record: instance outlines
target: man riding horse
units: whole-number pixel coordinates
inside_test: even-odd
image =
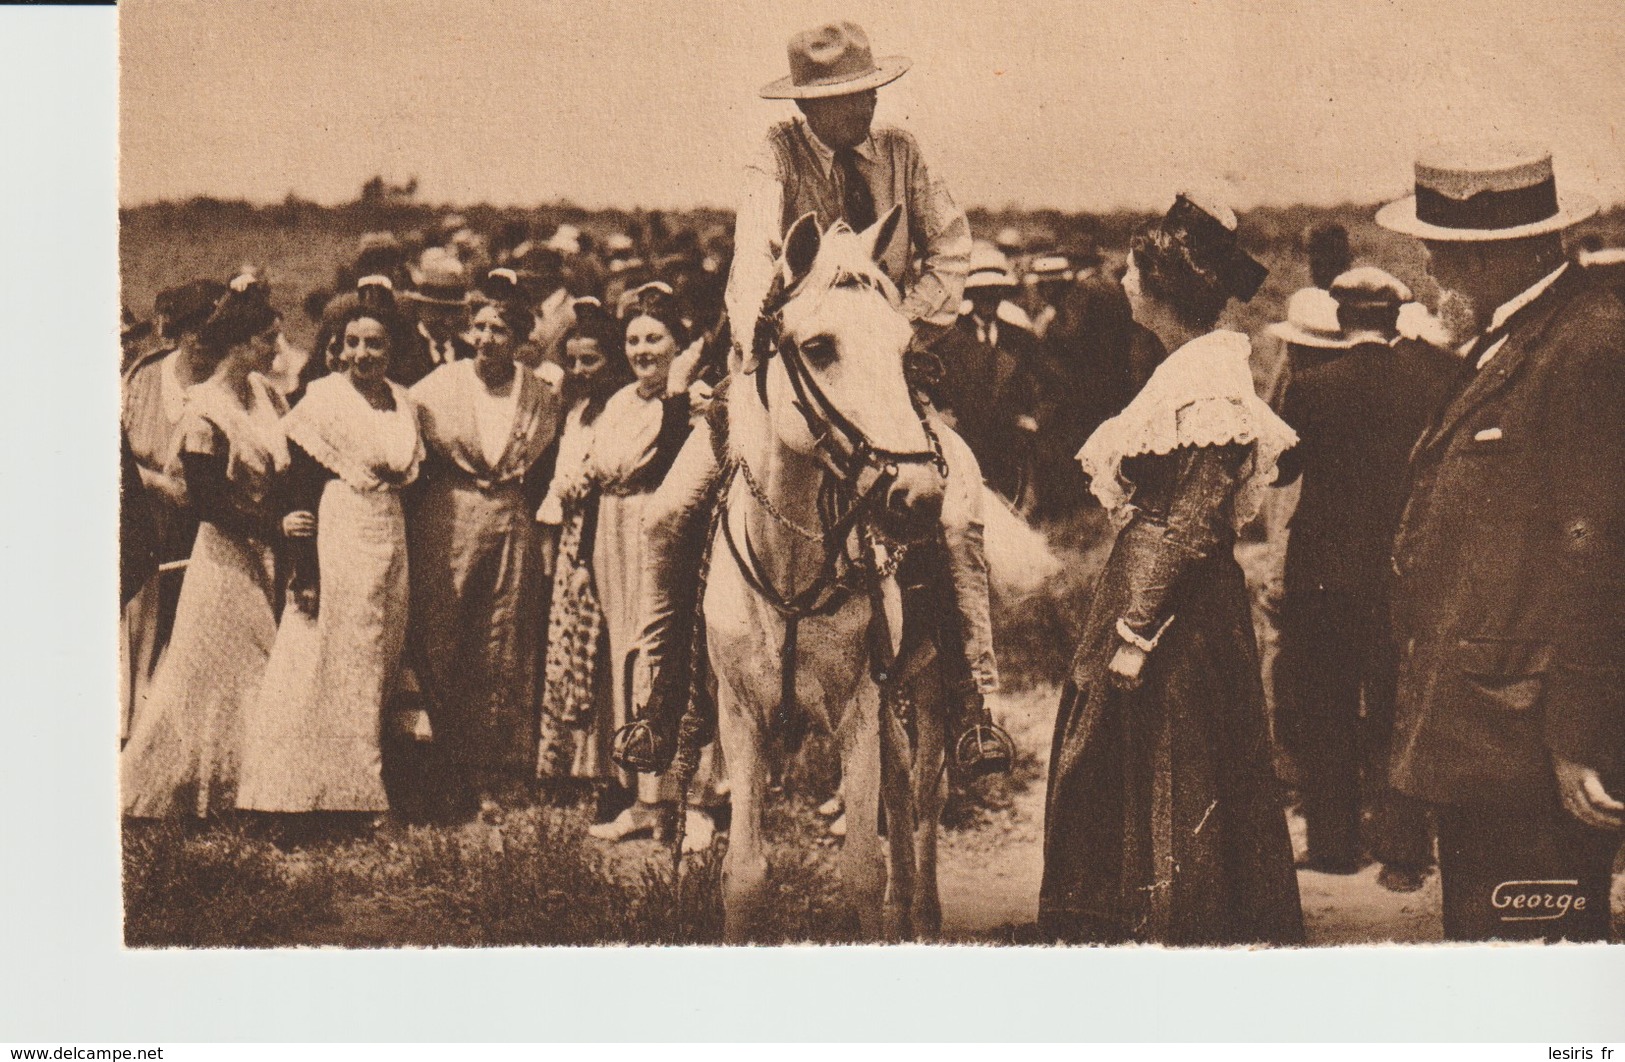
[[[927,349],[957,319],[971,248],[970,224],[942,182],[931,175],[913,137],[899,128],[872,125],[877,89],[906,73],[911,61],[900,56],[874,60],[865,31],[851,22],[836,22],[798,33],[788,45],[791,74],[762,88],[762,98],[795,100],[802,114],[775,125],[746,171],[747,184],[736,222],[735,253],[726,296],[734,341],[730,370],[735,375],[757,373],[763,304],[777,292],[774,272],[784,232],[801,216],[814,213],[823,225],[842,220],[856,233],[867,230],[894,207],[900,207],[897,230],[880,262],[903,293],[903,311],[912,323],[911,369],[928,376],[936,362]],[[664,771],[676,752],[678,724],[690,700],[689,655],[700,557],[720,467],[708,424],[693,432],[651,503],[643,532],[648,568],[634,682],[635,719],[616,735],[615,758],[628,771]],[[957,766],[970,774],[1007,769],[1014,754],[1007,735],[993,724],[984,697],[999,688],[991,628],[988,573],[979,507],[949,506],[942,512],[939,561],[917,560],[914,581],[925,585],[904,604],[909,624],[938,625],[937,641],[960,643],[964,651],[940,654],[962,731],[952,746]],[[897,489],[907,493],[911,476],[944,475],[966,495],[981,499],[980,473],[969,459],[941,467],[908,465],[895,469]],[[950,588],[955,608],[934,608],[931,598]],[[950,431],[930,414],[936,432]]]

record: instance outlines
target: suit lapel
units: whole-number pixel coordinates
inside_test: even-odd
[[[1521,311],[1508,324],[1506,341],[1490,363],[1476,373],[1470,382],[1445,408],[1435,426],[1422,437],[1413,453],[1413,459],[1443,443],[1462,420],[1511,381],[1558,310],[1568,301],[1573,289],[1573,278],[1577,271],[1571,267],[1550,289]],[[1468,356],[1479,356],[1476,351]]]

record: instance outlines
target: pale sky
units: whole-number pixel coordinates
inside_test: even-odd
[[[1625,4],[1612,0],[900,0],[872,6],[848,0],[673,0],[122,0],[121,200],[125,205],[204,194],[273,202],[291,191],[325,204],[352,200],[367,177],[420,178],[420,197],[432,202],[534,205],[567,198],[588,207],[732,206],[740,163],[763,130],[793,107],[756,98],[758,87],[787,72],[785,44],[792,31],[833,18],[854,18],[868,30],[877,55],[908,54],[915,68],[880,94],[879,118],[909,127],[963,204],[1074,209],[1159,208],[1189,182],[1226,185],[1235,205],[1377,201],[1406,192],[1416,145],[1443,136],[1503,135],[1551,146],[1562,187],[1625,203]]]

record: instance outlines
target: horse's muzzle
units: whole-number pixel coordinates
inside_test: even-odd
[[[918,538],[933,530],[940,520],[944,494],[944,483],[932,464],[909,464],[899,467],[895,478],[886,491],[883,513],[883,524],[887,533],[906,539]]]

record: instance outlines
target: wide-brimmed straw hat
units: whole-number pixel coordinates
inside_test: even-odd
[[[415,289],[402,293],[402,297],[421,304],[445,306],[462,306],[468,302],[468,283],[466,269],[458,258],[442,248],[431,248],[424,252],[418,267],[411,272]]]
[[[1289,302],[1286,321],[1269,326],[1269,333],[1295,345],[1321,349],[1347,349],[1364,344],[1391,342],[1398,333],[1398,319],[1402,307],[1412,302],[1412,293],[1409,287],[1392,275],[1376,267],[1364,266],[1349,270],[1335,278],[1328,290],[1306,288],[1296,293]]]
[[[1338,304],[1327,291],[1319,288],[1305,288],[1295,293],[1288,302],[1286,319],[1267,326],[1267,333],[1293,345],[1318,349],[1338,350],[1347,349],[1353,345],[1346,337],[1338,320]]]
[[[1522,145],[1486,143],[1471,145],[1436,145],[1420,153],[1415,164],[1415,194],[1379,209],[1375,221],[1387,229],[1425,240],[1460,242],[1491,241],[1531,237],[1560,231],[1596,213],[1597,203],[1587,197],[1557,192],[1550,151]]]
[[[993,245],[977,244],[973,248],[968,265],[968,271],[964,286],[967,291],[978,289],[1013,289],[1019,286],[1007,257]]]
[[[904,56],[891,56],[875,61],[866,31],[850,20],[829,23],[797,33],[788,42],[789,76],[775,80],[760,90],[760,97],[768,99],[815,99],[858,93],[883,86],[902,76],[913,63]]]

